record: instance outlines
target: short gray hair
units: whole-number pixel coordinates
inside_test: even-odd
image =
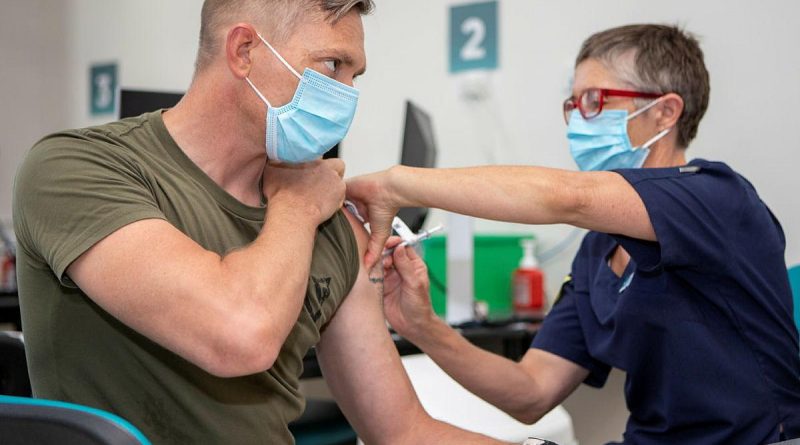
[[[362,15],[369,14],[374,8],[374,0],[205,0],[202,7],[198,54],[196,62],[197,73],[208,66],[222,43],[219,39],[218,33],[222,27],[238,22],[268,21],[270,38],[276,42],[284,41],[291,35],[291,31],[301,18],[313,14],[322,14],[330,23],[335,23],[355,8]]]
[[[678,145],[685,148],[695,137],[701,120],[708,106],[710,92],[709,75],[704,62],[704,56],[696,37],[675,26],[650,24],[642,24],[617,27],[594,34],[584,42],[576,60],[576,66],[588,58],[597,59],[623,82],[640,91],[665,94],[674,92],[683,98],[684,110],[677,123]]]

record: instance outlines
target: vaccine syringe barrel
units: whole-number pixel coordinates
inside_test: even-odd
[[[516,313],[523,315],[540,315],[543,313],[545,300],[544,291],[544,279],[543,274],[539,267],[535,254],[535,240],[531,239],[524,239],[519,243],[523,249],[523,255],[518,268],[514,271],[512,280],[513,306]]]

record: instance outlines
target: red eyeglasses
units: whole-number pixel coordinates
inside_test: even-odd
[[[602,112],[605,101],[607,97],[611,97],[650,98],[654,99],[664,95],[660,93],[652,93],[621,90],[594,88],[591,88],[584,91],[580,96],[578,102],[572,97],[566,99],[563,104],[564,119],[568,123],[572,112],[576,109],[578,109],[583,118],[588,120],[597,116]]]

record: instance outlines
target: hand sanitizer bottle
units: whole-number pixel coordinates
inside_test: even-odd
[[[517,315],[540,317],[544,315],[544,289],[543,274],[539,267],[535,254],[535,241],[532,239],[523,239],[520,243],[524,251],[524,253],[518,268],[514,271],[513,276],[512,288],[513,294],[513,307]]]

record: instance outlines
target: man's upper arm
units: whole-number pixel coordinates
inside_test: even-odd
[[[119,320],[169,349],[196,363],[207,363],[207,351],[198,352],[193,342],[204,323],[190,300],[176,300],[190,284],[189,280],[201,281],[204,277],[192,272],[198,261],[214,261],[214,257],[167,222],[136,162],[127,151],[98,142],[94,136],[85,132],[73,131],[47,137],[33,147],[20,167],[15,182],[14,210],[15,228],[21,234],[19,243],[46,263],[64,286],[77,286],[102,308]]]
[[[362,267],[353,288],[324,331],[317,347],[319,360],[329,386],[344,412],[366,443],[380,443],[387,437],[399,437],[408,424],[414,423],[416,417],[424,413],[403,367],[386,325],[382,312],[383,284],[382,265],[378,264],[378,272],[368,273],[363,266],[363,256],[366,246],[367,234],[357,221],[348,214],[358,240]],[[402,416],[390,415],[386,413],[402,413]]]
[[[20,244],[47,264],[64,286],[77,286],[102,308],[120,321],[177,354],[212,372],[214,363],[219,361],[219,351],[236,351],[207,339],[225,339],[224,330],[244,323],[234,319],[224,325],[214,322],[221,317],[206,317],[208,313],[223,314],[221,308],[212,306],[224,300],[219,298],[205,298],[204,292],[213,291],[214,277],[202,272],[219,263],[219,256],[206,250],[166,221],[135,159],[126,151],[99,143],[84,133],[70,132],[45,138],[32,149],[19,169],[15,184],[14,209],[15,228],[20,232]]]
[[[19,168],[15,181],[14,194],[14,211],[15,229],[20,238],[20,243],[47,263],[64,285],[72,285],[65,273],[69,264],[93,245],[121,227],[141,219],[164,218],[146,184],[126,153],[97,143],[81,133],[71,132],[46,137],[33,147]]]

